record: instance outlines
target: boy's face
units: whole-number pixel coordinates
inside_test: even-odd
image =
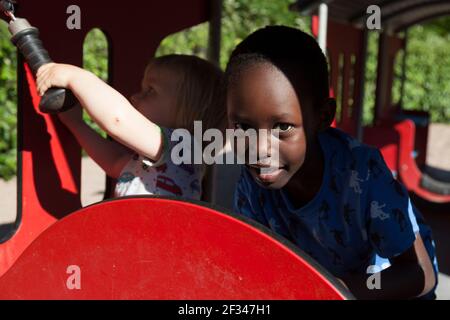
[[[302,114],[302,106],[292,85],[282,72],[267,63],[259,63],[245,69],[234,83],[229,88],[227,100],[228,116],[230,125],[236,129],[246,130],[250,128],[256,129],[275,130],[279,133],[279,147],[278,164],[270,158],[265,161],[260,161],[255,165],[246,164],[253,177],[261,186],[271,189],[279,189],[283,188],[304,163],[307,150],[307,135]],[[272,168],[269,174],[264,174],[260,169],[269,163]],[[270,143],[264,143],[258,136],[258,148],[270,147]]]
[[[132,105],[147,118],[157,125],[172,128],[176,127],[175,119],[177,102],[176,95],[177,75],[163,68],[150,67],[147,71],[142,82],[141,91],[131,96],[130,100]]]

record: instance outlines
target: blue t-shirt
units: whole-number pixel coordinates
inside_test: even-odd
[[[337,277],[357,273],[367,273],[370,266],[388,267],[389,259],[402,254],[412,246],[419,231],[437,272],[434,245],[430,230],[419,211],[412,205],[406,190],[394,177],[386,165],[378,149],[364,145],[338,129],[330,128],[319,134],[319,140],[324,156],[325,164],[322,186],[312,201],[301,208],[295,208],[284,190],[268,190],[258,185],[244,166],[236,191],[234,204],[236,212],[256,220],[294,243]],[[380,271],[375,267],[373,272]]]

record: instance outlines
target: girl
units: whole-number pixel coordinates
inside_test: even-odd
[[[194,56],[180,55],[169,55],[153,59],[148,65],[143,78],[141,91],[131,97],[130,102],[119,93],[91,73],[75,66],[54,64],[49,64],[42,67],[37,74],[37,86],[41,95],[51,86],[60,86],[70,88],[78,98],[80,103],[96,123],[112,137],[123,145],[102,138],[81,119],[81,108],[77,107],[58,115],[62,122],[66,125],[89,155],[104,169],[107,175],[118,180],[115,191],[115,196],[121,196],[147,194],[171,196],[177,196],[190,199],[200,199],[202,193],[203,165],[175,165],[171,159],[171,151],[175,144],[171,139],[172,132],[176,129],[183,128],[192,133],[194,121],[201,120],[204,128],[222,128],[225,117],[225,109],[221,97],[222,71],[208,62]]]

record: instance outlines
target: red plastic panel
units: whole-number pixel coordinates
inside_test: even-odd
[[[44,232],[24,253],[17,262],[0,280],[0,299],[214,299],[345,299],[344,294],[340,293],[322,273],[297,252],[273,238],[263,231],[231,216],[195,204],[165,199],[139,198],[128,198],[103,203],[87,208],[56,223]],[[72,275],[66,272],[71,265],[79,267],[78,279],[81,289],[68,289],[67,282]]]
[[[415,126],[413,121],[409,120],[404,120],[395,125],[395,130],[400,134],[399,157],[400,177],[406,188],[425,200],[432,202],[445,204],[450,202],[450,196],[437,194],[429,191],[421,187],[420,180],[421,182],[422,173],[418,167],[413,155],[415,139]]]
[[[417,164],[419,168],[423,168],[426,164],[429,132],[429,123],[431,122],[430,115],[428,111],[410,110],[401,110],[401,117],[404,119],[408,119],[412,120],[415,124],[415,132],[416,130],[414,148],[418,153],[415,159]]]
[[[414,122],[410,120],[404,120],[399,122],[385,121],[379,126],[369,128],[365,128],[364,135],[364,142],[376,146],[380,149],[387,164],[390,169],[397,172],[399,180],[404,184],[408,191],[412,192],[421,198],[431,202],[442,204],[450,203],[450,196],[442,195],[434,193],[425,189],[421,185],[422,173],[418,167],[413,155],[415,148],[416,135]]]
[[[393,124],[390,126],[386,125],[373,127],[368,127],[364,128],[364,143],[374,146],[379,148],[388,167],[392,171],[398,173],[399,151],[398,147],[400,142],[400,137],[398,133],[393,129]]]
[[[356,136],[357,132],[359,112],[359,104],[361,91],[360,87],[363,67],[364,39],[364,31],[358,28],[331,20],[328,21],[328,51],[330,67],[330,74],[331,86],[334,90],[336,99],[341,98],[338,102],[341,106],[338,127],[349,134]],[[340,61],[340,56],[343,56],[343,64],[341,70]],[[354,61],[351,60],[353,55]]]

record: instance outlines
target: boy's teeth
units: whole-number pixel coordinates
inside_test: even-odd
[[[271,167],[267,168],[261,168],[260,170],[261,174],[270,174],[278,170],[278,168],[276,167]]]

